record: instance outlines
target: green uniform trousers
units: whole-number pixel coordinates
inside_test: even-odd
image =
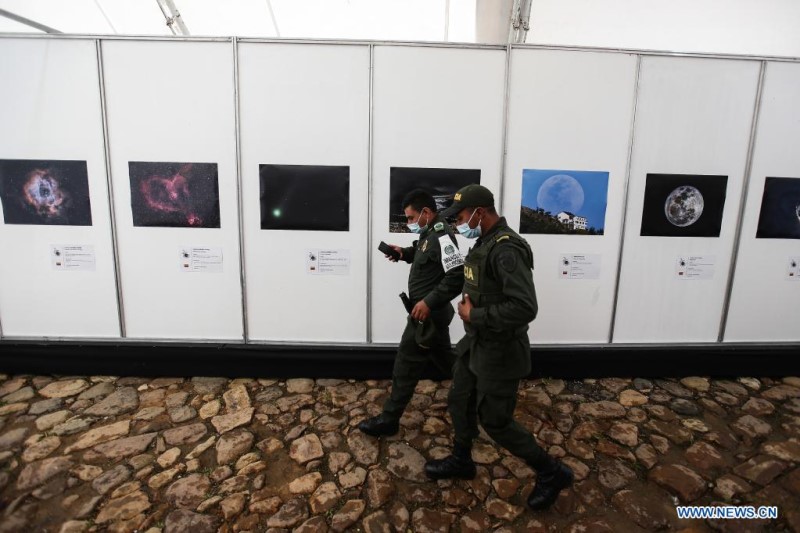
[[[449,325],[454,315],[453,307],[448,304],[443,309],[432,310],[429,318],[433,323],[435,330],[433,341],[428,349],[422,347],[417,344],[415,339],[418,322],[409,316],[401,338],[393,369],[392,388],[390,396],[385,402],[383,408],[384,414],[390,417],[399,419],[413,395],[416,387],[429,361],[449,379],[452,375],[452,369],[455,358],[449,335]]]
[[[517,401],[517,392],[520,379],[487,379],[473,373],[469,367],[470,352],[466,352],[457,359],[453,367],[453,381],[448,398],[448,408],[453,422],[455,437],[455,445],[459,447],[471,448],[473,440],[479,435],[478,422],[494,441],[538,470],[548,466],[548,455],[537,443],[533,435],[514,420],[513,416]]]

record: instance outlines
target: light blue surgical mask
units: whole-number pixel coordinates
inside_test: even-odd
[[[421,214],[417,222],[407,224],[408,229],[413,233],[418,234],[422,232],[427,226],[427,225],[428,220],[426,215],[426,222],[425,226],[420,226],[418,222],[422,219],[421,218]]]
[[[458,225],[457,229],[462,236],[469,239],[474,239],[480,237],[482,233],[480,223],[483,218],[479,219],[477,226],[475,228],[471,228],[469,224],[477,210],[476,208],[473,212],[468,221],[463,224]]]

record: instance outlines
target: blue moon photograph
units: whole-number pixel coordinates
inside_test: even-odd
[[[606,210],[609,172],[595,171],[555,170],[524,169],[522,179],[522,195],[520,219],[520,233],[603,235]]]

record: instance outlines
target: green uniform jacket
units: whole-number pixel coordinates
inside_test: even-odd
[[[437,216],[426,227],[412,246],[402,249],[402,260],[412,264],[409,274],[409,298],[415,303],[423,299],[431,310],[441,309],[460,294],[463,284],[463,259],[458,250],[458,245],[451,228],[441,217]]]
[[[458,343],[456,350],[459,355],[470,352],[469,369],[477,375],[489,379],[520,379],[526,377],[531,371],[530,345],[527,333],[529,323],[537,316],[538,306],[532,275],[533,257],[527,242],[509,227],[504,217],[485,235],[479,238],[465,259],[465,278],[464,293],[468,294],[474,307],[470,314],[470,322],[465,324],[466,336]]]

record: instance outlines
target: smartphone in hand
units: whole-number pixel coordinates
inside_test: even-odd
[[[399,252],[383,241],[381,241],[378,247],[378,250],[395,260],[399,260],[401,256],[400,252]]]

